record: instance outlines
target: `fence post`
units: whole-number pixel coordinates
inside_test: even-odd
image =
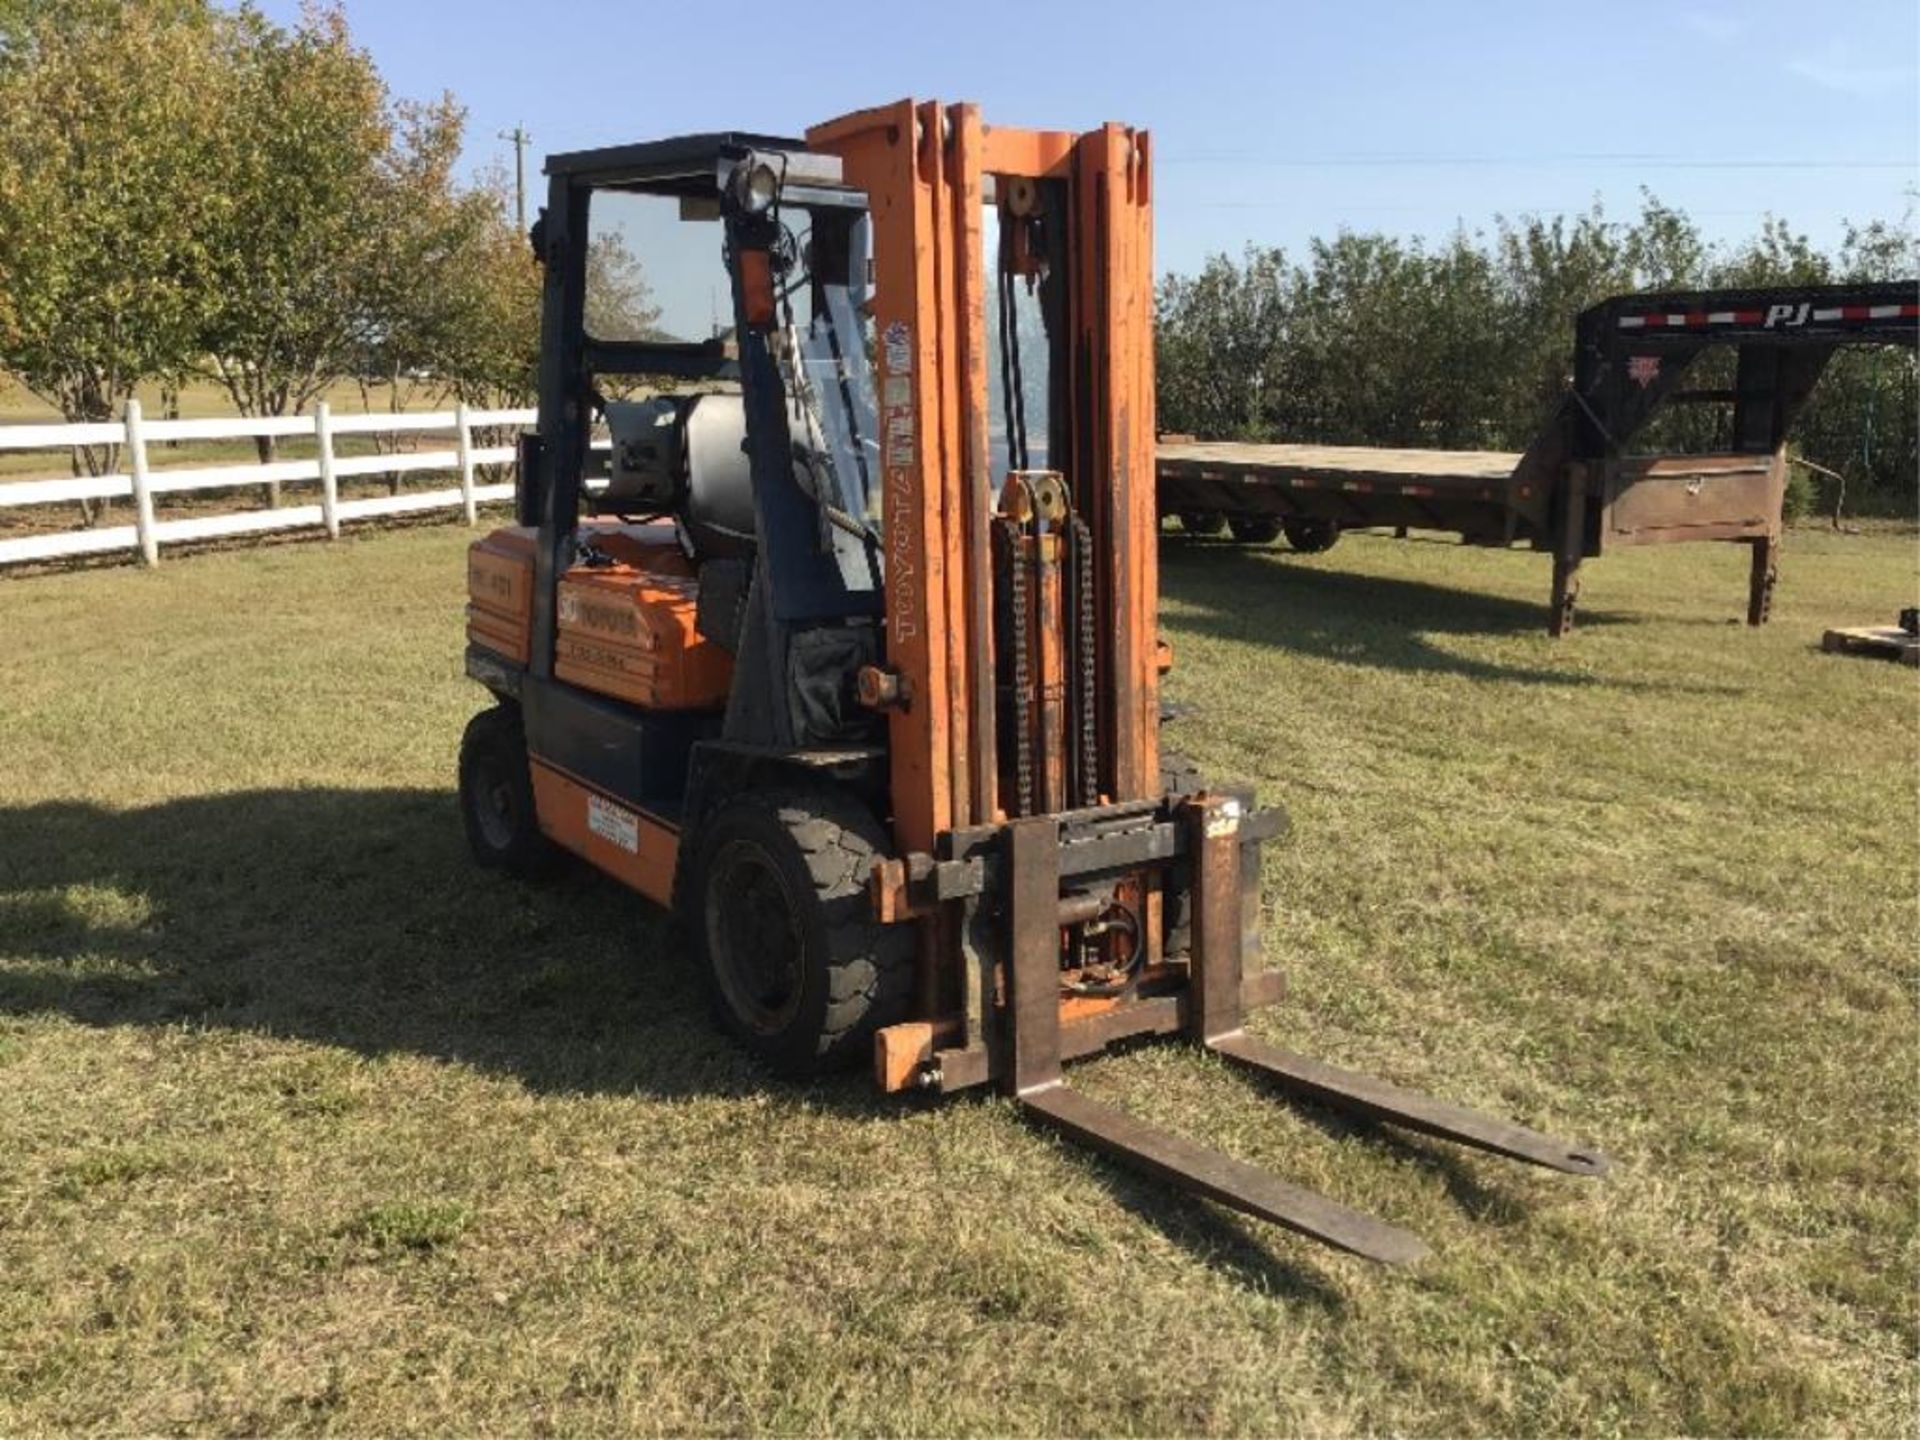
[[[474,469],[469,405],[461,401],[456,408],[457,443],[460,483],[465,524],[470,527],[477,523],[477,512],[474,491]]]
[[[142,563],[149,567],[157,565],[158,553],[153,504],[149,486],[148,461],[142,418],[142,408],[138,399],[129,398],[125,404],[124,424],[135,513],[136,541]]]
[[[322,400],[316,404],[314,416],[318,464],[321,483],[321,505],[324,528],[329,539],[339,539],[338,499],[329,402]]]

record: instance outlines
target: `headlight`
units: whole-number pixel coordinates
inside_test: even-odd
[[[750,214],[759,215],[770,210],[778,197],[779,178],[772,166],[764,162],[757,161],[744,166],[736,172],[735,180],[736,198],[743,210]]]

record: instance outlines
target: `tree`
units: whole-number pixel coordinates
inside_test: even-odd
[[[1271,421],[1264,409],[1270,397],[1289,388],[1274,369],[1289,353],[1286,257],[1282,251],[1248,248],[1240,265],[1216,255],[1195,278],[1169,277],[1159,289],[1156,306],[1159,362],[1164,377],[1158,406],[1167,429],[1198,434],[1264,438]]]
[[[40,2],[0,11],[0,358],[24,383],[71,421],[110,420],[141,383],[181,375],[195,362],[215,260],[207,242],[222,214],[213,142],[203,122],[219,96],[218,17],[207,5],[183,0],[132,0],[131,4]],[[75,468],[101,473],[116,462],[111,448],[76,453]],[[82,505],[90,524],[98,509]]]
[[[504,175],[496,171],[460,199],[457,239],[444,264],[446,282],[443,315],[426,362],[459,401],[490,408],[528,403],[536,391],[542,275],[527,237],[519,233],[513,219],[513,204]]]
[[[398,405],[403,377],[416,377],[457,398],[488,406],[531,396],[538,356],[540,276],[525,237],[516,232],[501,175],[463,186],[455,177],[466,117],[451,96],[420,104],[393,101],[369,55],[355,45],[338,6],[309,4],[291,29],[274,25],[249,4],[233,11],[199,0],[0,0],[0,361],[72,420],[110,419],[143,382],[175,385],[194,372],[215,378],[243,416],[275,416],[304,410],[341,377],[392,383],[388,403]],[[593,323],[623,337],[657,338],[661,313],[640,263],[617,233],[598,237],[587,256]],[[104,470],[114,457],[93,451],[74,462]]]
[[[273,416],[304,409],[363,356],[375,326],[383,258],[392,243],[383,226],[391,212],[385,183],[394,133],[386,89],[369,55],[354,45],[341,10],[309,4],[292,31],[273,25],[252,8],[235,12],[226,28],[229,42],[226,94],[217,121],[222,143],[220,182],[229,196],[209,245],[218,265],[217,289],[201,341],[208,365],[243,416]],[[273,441],[260,440],[261,459],[272,458]]]
[[[1845,347],[1834,354],[1796,423],[1794,434],[1798,455],[1812,463],[1801,472],[1812,489],[1823,492],[1821,508],[1838,519],[1847,505],[1865,497],[1870,505],[1886,509],[1883,497],[1902,496],[1905,515],[1915,514],[1916,458],[1920,449],[1920,356],[1911,350]],[[1883,222],[1847,227],[1841,247],[1831,257],[1813,254],[1811,246],[1778,223],[1735,257],[1744,274],[1763,277],[1766,284],[1779,272],[1795,279],[1809,275],[1848,281],[1909,281],[1920,272],[1920,239],[1909,215],[1899,226]]]
[[[1831,256],[1779,220],[1769,220],[1750,241],[1725,250],[1709,246],[1689,219],[1648,193],[1634,222],[1610,222],[1598,208],[1574,217],[1500,219],[1491,238],[1459,231],[1438,249],[1384,235],[1346,233],[1312,243],[1303,263],[1290,265],[1279,252],[1250,248],[1239,263],[1216,255],[1194,277],[1168,276],[1157,295],[1158,410],[1164,427],[1206,437],[1329,443],[1519,449],[1560,402],[1570,374],[1572,325],[1581,310],[1612,295],[1634,291],[1909,278],[1920,268],[1920,245],[1910,224],[1857,227]],[[1837,354],[1795,425],[1794,440],[1807,461],[1864,482],[1881,504],[1912,512],[1920,469],[1920,365],[1912,352],[1848,348]],[[1728,444],[1726,407],[1677,406],[1664,409],[1636,442],[1651,448],[1701,452]],[[1705,391],[1732,387],[1734,353],[1719,346],[1698,359],[1688,384]]]
[[[609,229],[590,234],[587,248],[584,302],[585,325],[589,334],[612,340],[645,340],[666,338],[660,328],[661,309],[653,303],[652,291],[640,261],[619,232]]]
[[[416,380],[438,388],[452,388],[448,365],[460,341],[459,330],[477,321],[471,312],[492,277],[476,275],[466,260],[474,230],[484,222],[484,196],[457,188],[452,172],[460,154],[465,112],[448,94],[431,103],[399,102],[392,110],[396,138],[379,158],[368,201],[382,243],[369,253],[361,281],[358,353],[342,360],[358,381],[363,403],[372,410],[374,389],[384,385],[388,409],[400,412]],[[399,449],[400,436],[373,436],[377,449]],[[389,488],[397,492],[401,477],[397,471],[388,475]]]

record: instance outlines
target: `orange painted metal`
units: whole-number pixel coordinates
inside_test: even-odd
[[[1035,536],[1023,542],[1023,551],[1032,557],[1035,577],[1032,621],[1037,688],[1035,754],[1039,764],[1039,805],[1041,813],[1056,814],[1067,808],[1067,687],[1065,633],[1065,597],[1061,561],[1063,547],[1058,531]]]
[[[974,107],[900,102],[829,121],[808,131],[809,147],[840,157],[846,180],[867,192],[874,228],[875,298],[888,562],[888,661],[913,701],[890,715],[891,780],[899,844],[928,850],[939,833],[957,824],[990,822],[998,811],[990,722],[991,639],[984,617],[987,512],[979,475],[987,462],[987,359],[984,314],[987,271],[980,216],[988,176],[1068,180],[1076,191],[1073,317],[1076,342],[1091,364],[1076,367],[1075,383],[1097,387],[1076,410],[1094,417],[1092,433],[1079,437],[1073,486],[1094,528],[1100,613],[1112,623],[1099,676],[1103,790],[1120,799],[1147,797],[1157,784],[1157,664],[1153,475],[1151,200],[1148,137],[1115,124],[1083,136],[983,126]]]
[[[471,543],[468,552],[468,597],[466,621],[467,641],[520,664],[528,663],[529,650],[535,531],[527,527],[503,527]]]
[[[920,912],[909,892],[905,863],[897,858],[884,857],[876,859],[867,883],[876,921],[884,925],[904,922],[917,917]]]
[[[611,565],[575,566],[562,575],[558,586],[555,673],[559,680],[655,710],[704,710],[724,707],[732,676],[732,657],[696,630],[698,581],[668,526],[637,533],[637,529],[597,537],[595,546],[615,560]]]
[[[936,1039],[942,1028],[928,1022],[906,1022],[881,1029],[875,1034],[875,1078],[878,1088],[884,1093],[896,1093],[912,1086],[922,1066],[932,1060]],[[954,1028],[950,1021],[944,1029],[949,1032]]]
[[[754,329],[770,329],[777,321],[776,291],[769,254],[766,250],[742,249],[739,256],[739,268],[747,324]]]
[[[551,839],[660,905],[671,905],[679,835],[667,822],[599,792],[536,755],[531,760],[531,774],[540,829]]]
[[[946,659],[954,641],[947,570],[956,559],[944,509],[948,484],[939,361],[941,315],[947,308],[940,291],[936,253],[941,229],[935,207],[934,179],[941,167],[923,165],[922,112],[909,100],[816,126],[806,135],[810,148],[841,157],[845,180],[867,192],[873,231],[877,376],[881,410],[888,664],[901,678],[911,703],[889,714],[890,781],[897,843],[904,849],[930,851],[936,835],[953,826],[952,739],[955,706]]]
[[[596,571],[575,568],[562,578],[563,585],[592,575],[637,593],[631,597],[653,629],[652,644],[640,638],[637,626],[617,625],[617,635],[592,636],[590,627],[574,626],[582,646],[594,640],[640,647],[646,667],[665,670],[663,680],[650,686],[620,677],[620,666],[609,659],[607,685],[575,675],[561,677],[642,704],[673,708],[702,708],[724,702],[731,665],[724,652],[700,639],[691,627],[694,570],[677,544],[671,525],[582,524],[579,538],[618,563]],[[536,534],[531,526],[504,526],[471,543],[468,553],[467,634],[469,641],[522,665],[528,661]]]
[[[1093,417],[1091,433],[1080,436],[1071,479],[1081,511],[1087,515],[1095,538],[1097,609],[1110,627],[1097,675],[1103,785],[1116,800],[1146,798],[1158,790],[1157,546],[1148,538],[1155,534],[1150,145],[1147,134],[1110,124],[1076,142],[1073,170],[1077,217],[1073,322],[1076,341],[1091,362],[1075,371],[1076,413]]]
[[[954,331],[962,433],[957,444],[964,516],[962,568],[967,624],[966,683],[963,689],[973,716],[969,758],[971,823],[991,823],[998,807],[991,610],[992,582],[990,553],[991,459],[989,426],[985,288],[983,129],[978,106],[964,103],[949,109],[949,175],[954,214]]]
[[[1109,996],[1062,995],[1059,1005],[1059,1017],[1062,1025],[1087,1019],[1116,1010],[1123,1002],[1122,996]]]
[[[1069,132],[1031,131],[990,126],[983,129],[983,169],[989,173],[1040,178],[1066,178],[1070,172],[1076,145],[1081,137]]]
[[[927,188],[934,224],[931,249],[934,271],[936,308],[922,320],[921,333],[932,335],[934,366],[928,373],[937,385],[939,429],[926,440],[939,477],[939,527],[942,539],[948,643],[944,655],[949,706],[947,763],[954,824],[972,822],[971,735],[974,719],[970,702],[968,570],[966,544],[969,522],[962,428],[963,378],[961,371],[961,312],[968,291],[978,292],[980,283],[964,271],[958,251],[957,199],[949,164],[950,118],[937,103],[918,105],[919,151],[917,170]]]

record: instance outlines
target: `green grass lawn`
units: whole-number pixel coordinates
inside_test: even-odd
[[[1544,638],[1544,560],[1358,535],[1314,559],[1167,539],[1163,571],[1181,747],[1292,808],[1294,838],[1267,848],[1268,953],[1294,975],[1294,999],[1255,1024],[1268,1037],[1606,1148],[1617,1169],[1594,1185],[1295,1108],[1196,1052],[1153,1044],[1076,1069],[1075,1084],[1425,1235],[1437,1253],[1412,1270],[1384,1272],[1134,1178],[1025,1124],[1005,1100],[885,1101],[857,1078],[803,1090],[764,1081],[707,1027],[694,979],[656,911],[586,872],[534,889],[477,872],[465,857],[450,778],[460,727],[484,697],[460,673],[463,530],[442,527],[0,583],[0,1432],[1259,1432],[1912,1434],[1916,1421],[1916,674],[1816,651],[1825,625],[1888,622],[1917,586],[1914,538],[1795,533],[1773,626],[1744,628],[1744,551],[1679,546],[1594,563],[1582,631],[1558,646]]]

